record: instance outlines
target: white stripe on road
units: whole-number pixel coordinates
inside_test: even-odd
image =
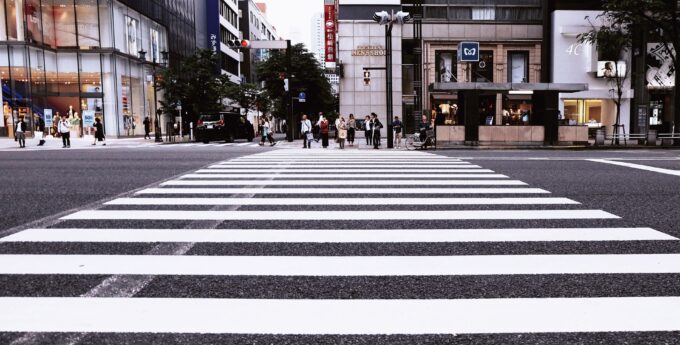
[[[152,333],[221,334],[356,335],[406,334],[410,335],[455,334],[634,332],[680,331],[680,297],[527,298],[487,299],[435,299],[431,300],[379,299],[370,300],[274,299],[152,298],[19,297],[0,297],[0,310],[9,311],[0,313],[0,332]]]
[[[243,146],[254,145],[249,142],[246,143],[239,143],[235,145],[238,146]]]
[[[64,220],[222,220],[226,221],[241,220],[314,220],[324,221],[335,220],[388,220],[392,221],[401,220],[520,220],[557,219],[619,219],[619,217],[601,210],[478,210],[422,211],[335,211],[312,212],[306,211],[191,211],[173,210],[169,211],[161,210],[85,210],[60,218]]]
[[[343,194],[354,194],[358,195],[371,194],[420,194],[431,195],[435,194],[439,195],[444,194],[550,194],[550,192],[543,189],[535,188],[302,188],[198,188],[150,188],[134,193],[137,194],[231,194],[293,194],[316,195]]]
[[[288,164],[317,166],[315,165],[319,164],[336,166],[340,165],[357,164],[369,164],[391,166],[416,167],[420,167],[421,165],[430,166],[430,165],[438,167],[457,166],[469,167],[472,163],[462,162],[419,162],[410,160],[398,161],[376,161],[369,159],[364,160],[340,161],[320,161],[316,160],[300,161],[288,160],[264,161],[233,161],[218,163],[217,165],[229,166],[240,165],[283,165]]]
[[[642,170],[664,174],[669,175],[676,176],[680,176],[680,170],[667,169],[649,166],[637,164],[623,162],[615,161],[600,159],[589,159],[589,161],[600,163],[608,164],[625,167]]]
[[[429,207],[436,205],[576,205],[581,204],[568,198],[120,198],[105,203],[105,205],[262,205],[285,206],[308,205],[352,205],[375,206],[398,205],[423,205]]]
[[[453,174],[460,173],[494,173],[494,171],[489,169],[435,169],[339,169],[335,168],[317,169],[312,168],[306,169],[297,169],[294,168],[290,169],[208,169],[202,169],[197,171],[197,173],[252,173],[269,174],[292,173],[333,173],[337,172],[348,173],[449,173]]]
[[[517,255],[423,256],[206,256],[190,255],[186,256],[170,255],[54,255],[12,254],[0,256],[0,274],[29,274],[52,275],[62,274],[89,275],[193,275],[220,276],[431,276],[563,274],[680,274],[680,254],[655,254]]]
[[[401,168],[420,169],[428,168],[449,169],[463,169],[482,168],[477,165],[441,165],[419,164],[401,164],[397,165],[383,164],[382,165],[369,163],[363,164],[332,164],[334,165],[308,163],[302,164],[289,162],[284,164],[221,164],[208,166],[212,169],[266,169],[280,169],[290,167],[295,168],[299,168],[307,166],[311,169],[318,168],[329,168],[342,170],[348,168],[370,168],[393,169]]]
[[[197,229],[185,230],[157,229],[30,229],[0,239],[0,242],[53,242],[134,243],[153,243],[158,242],[169,243],[436,243],[477,242],[550,242],[573,241],[629,241],[678,240],[676,238],[650,228],[547,228],[525,229],[489,229],[395,230],[206,230]]]
[[[250,158],[241,158],[223,162],[224,163],[261,163],[284,162],[288,162],[292,161],[299,162],[363,162],[369,161],[379,163],[385,162],[388,163],[416,163],[418,162],[408,158],[377,158],[373,157],[359,158],[315,157],[305,158],[256,158],[252,157]],[[435,159],[427,158],[426,162],[441,163],[447,163],[470,164],[470,163],[458,160],[444,159]]]
[[[169,181],[159,184],[162,186],[224,186],[247,185],[278,186],[298,186],[302,187],[309,186],[348,185],[358,184],[358,180],[306,180],[233,180],[229,181],[221,180],[192,181],[182,180]],[[374,186],[415,186],[436,185],[445,186],[449,185],[454,186],[522,186],[527,184],[523,182],[515,180],[376,180],[366,184],[366,189],[370,189]]]
[[[345,178],[366,179],[407,178],[481,178],[485,179],[498,178],[508,178],[508,176],[500,174],[413,174],[355,174],[353,173],[349,174],[345,173],[341,174],[326,174],[322,175],[316,174],[273,174],[269,172],[258,175],[252,174],[234,174],[230,173],[218,174],[189,174],[179,177],[182,179],[221,179],[244,178],[294,178],[298,179],[303,178]]]

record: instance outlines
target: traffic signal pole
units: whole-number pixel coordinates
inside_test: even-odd
[[[393,76],[392,67],[392,33],[393,23],[390,22],[389,24],[385,26],[386,35],[386,107],[387,136],[387,148],[393,149],[393,109],[392,74]]]
[[[292,89],[292,84],[293,80],[292,71],[292,54],[291,41],[287,39],[286,44],[287,45],[286,52],[286,77],[290,78],[289,81],[289,85],[286,98],[287,102],[290,102],[290,105],[286,107],[287,111],[287,142],[294,142],[295,125],[293,108]]]

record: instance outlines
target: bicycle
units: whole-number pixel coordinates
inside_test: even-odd
[[[426,149],[435,145],[435,140],[434,133],[429,130],[426,132],[426,136],[425,140],[421,140],[420,133],[415,133],[407,137],[405,141],[405,146],[407,150]]]

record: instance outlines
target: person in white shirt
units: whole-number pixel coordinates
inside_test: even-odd
[[[70,135],[71,125],[69,120],[65,114],[61,119],[58,124],[58,130],[62,138],[63,147],[61,148],[70,148]]]
[[[303,148],[311,148],[311,143],[313,139],[312,129],[312,125],[306,114],[303,114],[300,131],[303,137]]]
[[[26,124],[23,117],[20,117],[16,125],[15,135],[18,142],[19,142],[20,148],[25,148],[25,138]]]

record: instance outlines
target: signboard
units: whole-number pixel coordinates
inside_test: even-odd
[[[357,46],[357,48],[353,50],[352,51],[352,56],[384,56],[386,55],[386,51],[384,47],[382,46]]]
[[[86,110],[82,112],[82,115],[83,127],[93,127],[95,122],[95,112],[91,110]]]
[[[206,7],[207,14],[206,18],[207,32],[207,48],[213,52],[214,54],[218,54],[220,50],[220,25],[219,20],[220,16],[215,14],[220,9],[220,4],[219,0],[207,0]],[[215,73],[217,74],[221,73],[221,69],[219,64],[215,64]]]
[[[647,106],[643,105],[639,105],[641,106],[638,106],[638,126],[639,132],[646,132],[647,122]]]
[[[672,44],[668,44],[668,49],[666,49],[666,45],[659,43],[649,43],[647,46],[647,53],[646,60],[647,66],[646,79],[648,88],[653,89],[667,89],[675,87],[675,70],[672,59],[672,55],[675,55],[675,50]]]
[[[325,61],[332,63],[336,62],[336,22],[337,24],[336,15],[336,10],[335,6],[334,1],[330,1],[326,0],[324,6],[324,22],[325,44]]]
[[[300,92],[298,96],[298,99],[300,103],[305,103],[306,101],[306,94],[304,92]]]
[[[51,109],[44,109],[44,118],[45,126],[47,127],[51,127],[54,125],[53,122],[53,110]]]
[[[611,61],[597,61],[597,78],[612,78],[617,77],[621,78],[625,77],[627,72],[626,69],[626,65],[624,61],[617,61],[619,62]]]
[[[458,46],[458,52],[457,56],[458,58],[458,62],[479,62],[480,58],[480,47],[479,42],[460,42]]]
[[[137,19],[132,18],[128,16],[125,16],[126,26],[126,39],[128,51],[128,54],[135,56],[138,56],[139,48],[137,40],[137,31],[138,23]]]

